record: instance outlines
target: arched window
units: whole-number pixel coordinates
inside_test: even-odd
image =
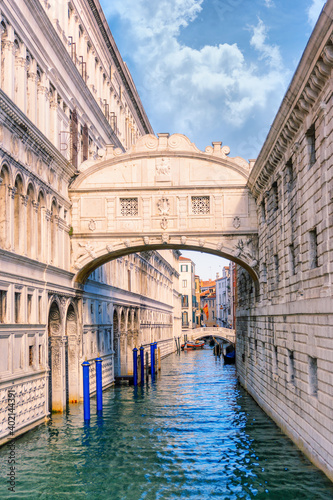
[[[51,262],[53,265],[57,265],[57,228],[58,208],[55,199],[52,203],[51,210],[51,229],[50,227],[51,233]]]
[[[43,261],[43,255],[44,257],[43,248],[43,241],[44,229],[43,212],[45,208],[45,200],[44,196],[42,192],[40,192],[38,196],[38,202],[37,223],[37,258],[38,260]]]
[[[0,177],[0,238],[0,248],[8,248],[8,240],[7,242],[8,234],[8,224],[9,210],[8,201],[9,201],[8,197],[9,175],[9,171],[7,167],[3,166],[1,170]]]
[[[15,182],[14,209],[14,246],[15,252],[19,253],[23,253],[23,249],[24,237],[25,232],[23,226],[23,205],[24,201],[23,194],[23,183],[22,179],[19,174],[16,178]]]
[[[27,233],[27,256],[34,258],[35,256],[35,230],[36,232],[35,223],[35,209],[34,211],[35,195],[34,190],[32,184],[29,184],[27,192],[27,227],[26,225]]]

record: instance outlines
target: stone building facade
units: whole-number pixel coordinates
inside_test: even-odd
[[[333,335],[332,282],[333,146],[333,83],[332,78],[333,56],[333,2],[329,0],[325,5],[257,160],[250,174],[248,184],[256,200],[258,213],[260,278],[258,290],[244,270],[238,268],[237,357],[237,368],[240,381],[263,408],[308,456],[318,466],[333,480],[332,414],[333,402]]]
[[[108,263],[92,272],[85,285],[75,286],[71,269],[71,202],[67,191],[81,163],[98,157],[108,143],[125,152],[140,136],[153,132],[127,68],[120,56],[98,3],[87,0],[65,2],[37,0],[5,1],[1,2],[0,129],[0,443],[9,436],[8,421],[7,392],[12,386],[16,396],[15,436],[39,422],[52,410],[62,411],[68,402],[76,402],[82,397],[81,362],[86,358],[91,361],[91,391],[94,386],[94,359],[99,353],[103,360],[103,384],[109,385],[117,374],[131,373],[131,348],[157,340],[165,356],[174,349],[174,335],[179,336],[181,319],[178,291],[178,251],[140,252]]]

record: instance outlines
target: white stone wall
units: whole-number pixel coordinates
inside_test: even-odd
[[[99,31],[97,21],[85,0],[74,2],[68,14],[68,2],[12,1],[6,0],[1,3],[0,126],[0,359],[0,443],[10,437],[8,397],[9,390],[15,394],[16,417],[14,436],[43,420],[50,410],[63,411],[67,401],[75,403],[82,397],[82,362],[86,357],[92,361],[90,391],[94,391],[94,359],[99,353],[103,360],[103,382],[105,387],[114,381],[114,346],[113,315],[116,310],[121,322],[126,317],[123,335],[127,356],[136,336],[145,340],[147,331],[157,339],[173,338],[172,315],[178,306],[175,295],[177,264],[154,254],[150,260],[137,255],[109,264],[98,270],[86,286],[75,287],[71,267],[73,213],[67,190],[81,162],[95,157],[100,149],[111,143],[124,152],[142,135],[152,131],[128,71],[117,50],[111,34]],[[130,357],[124,369],[130,371]],[[171,339],[169,351],[174,348]],[[147,310],[153,311],[145,318]],[[92,303],[95,313],[91,314]]]
[[[332,150],[333,130],[332,82],[333,52],[331,43],[333,2],[328,1],[311,38],[249,179],[249,185],[257,200],[259,231],[260,286],[257,290],[246,272],[239,268],[237,330],[237,370],[241,382],[265,410],[310,458],[318,466],[333,480],[332,418],[333,396],[332,235]]]

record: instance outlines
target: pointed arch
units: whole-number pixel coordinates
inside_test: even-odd
[[[35,258],[36,250],[35,241],[36,231],[35,210],[36,202],[35,195],[35,191],[33,186],[31,182],[29,182],[27,190],[27,222],[26,226],[27,242],[27,255],[32,258]]]

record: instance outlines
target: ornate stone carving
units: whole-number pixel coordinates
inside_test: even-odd
[[[166,233],[165,233],[161,235],[162,242],[165,244],[169,243],[169,235]]]
[[[13,156],[17,156],[19,152],[19,139],[14,133],[11,138],[11,153]]]
[[[181,238],[181,242],[184,246],[185,245],[187,240],[186,236],[182,236]]]
[[[203,239],[199,239],[199,246],[202,247],[205,245],[205,240]]]
[[[127,247],[131,246],[130,245],[130,240],[128,239],[124,241],[124,245]]]
[[[146,235],[143,239],[145,245],[148,245],[149,243],[149,237],[147,236]]]
[[[95,231],[96,229],[96,221],[93,219],[92,218],[89,222],[88,227],[90,231]]]
[[[156,175],[160,177],[166,176],[170,176],[170,158],[161,157],[161,158],[156,159],[156,164],[155,162],[156,168]]]
[[[17,191],[17,188],[13,186],[8,186],[8,193],[11,198],[14,199],[15,195]]]
[[[162,229],[165,230],[168,228],[168,219],[165,217],[163,217],[160,224]]]
[[[221,242],[220,241],[217,245],[217,250],[221,251],[223,247],[223,243]]]
[[[236,217],[234,217],[233,222],[233,226],[236,230],[237,229],[241,226],[241,222],[239,217],[237,215]]]
[[[160,215],[166,216],[164,215],[169,215],[170,209],[170,204],[168,198],[164,197],[163,197],[158,201],[157,205]]]
[[[114,251],[113,245],[111,244],[110,244],[106,246],[106,250],[110,253]]]
[[[38,175],[41,176],[42,176],[43,172],[43,162],[41,158],[38,158],[37,161],[36,166]]]
[[[86,253],[92,258],[94,259],[97,258],[97,255],[95,251],[95,246],[89,241],[86,243],[80,243],[79,241],[79,246],[85,250],[85,253],[84,251],[80,253],[77,257],[77,260],[81,257]]]

